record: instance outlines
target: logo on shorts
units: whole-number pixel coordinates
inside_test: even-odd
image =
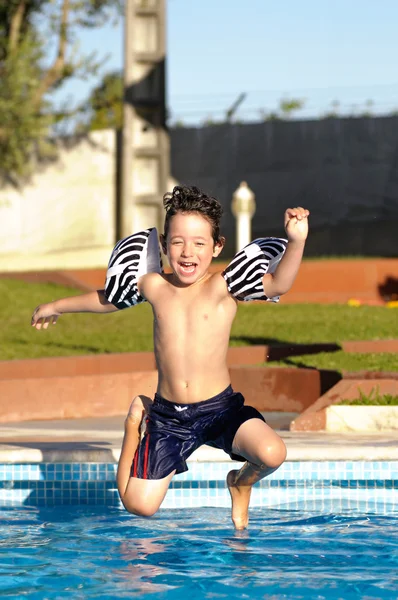
[[[183,407],[182,407],[178,405],[174,405],[174,408],[179,412],[181,412],[188,409],[188,407],[187,406]]]

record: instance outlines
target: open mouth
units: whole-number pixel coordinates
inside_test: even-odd
[[[181,270],[183,274],[188,275],[190,275],[194,273],[197,265],[195,264],[197,263],[187,262],[180,262],[179,265]]]

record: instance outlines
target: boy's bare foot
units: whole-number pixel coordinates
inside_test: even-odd
[[[237,486],[235,482],[239,471],[237,470],[231,470],[227,476],[227,485],[231,496],[232,504],[232,520],[236,529],[241,530],[246,529],[248,525],[248,511],[252,486]]]

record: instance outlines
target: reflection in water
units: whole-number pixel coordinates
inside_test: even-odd
[[[142,538],[122,542],[119,549],[120,557],[124,565],[123,568],[115,569],[113,573],[117,587],[127,588],[133,591],[144,593],[149,592],[153,593],[171,589],[173,586],[162,583],[156,583],[156,577],[169,574],[169,569],[160,566],[157,563],[156,555],[162,556],[168,549],[167,545],[160,543],[157,538]]]

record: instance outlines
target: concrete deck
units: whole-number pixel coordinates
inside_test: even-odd
[[[0,463],[74,462],[116,462],[119,457],[123,433],[124,417],[112,417],[24,422],[0,424]],[[393,431],[378,433],[356,434],[337,434],[318,432],[293,432],[282,430],[279,433],[287,445],[289,461],[304,461],[375,460],[398,460],[398,433]],[[193,454],[189,461],[225,461],[230,459],[221,451],[205,446]],[[278,420],[268,418],[268,422],[278,424]]]

